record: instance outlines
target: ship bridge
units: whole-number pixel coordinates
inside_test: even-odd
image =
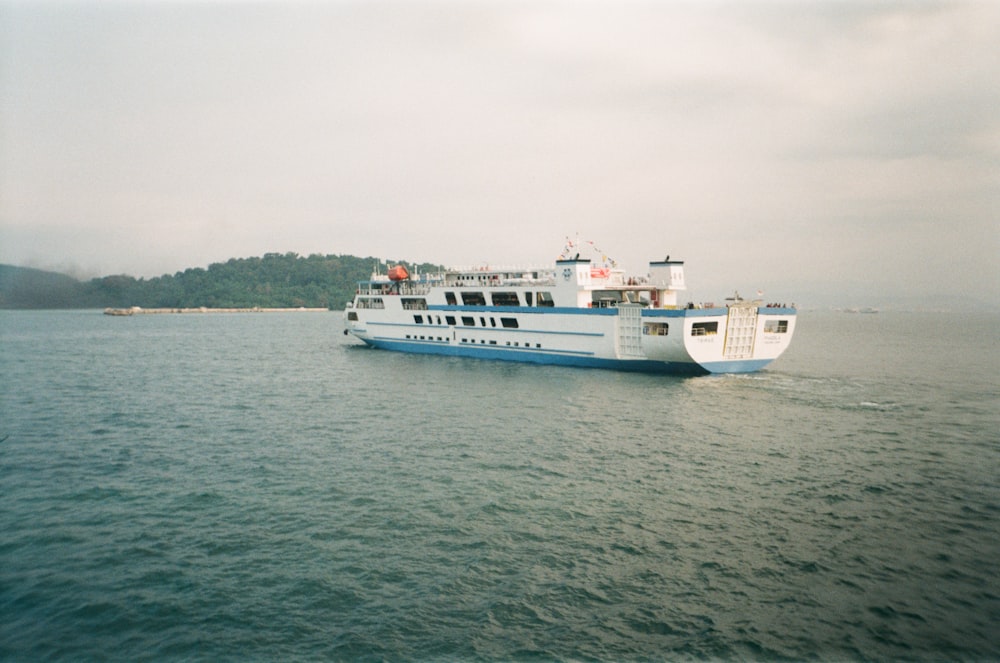
[[[677,308],[677,291],[686,289],[684,281],[683,261],[649,262],[649,275],[637,277],[627,276],[625,270],[605,265],[596,265],[589,259],[572,258],[556,262],[556,279],[557,289],[564,300],[573,301],[576,307],[585,308],[596,307],[600,308],[613,307],[625,304],[635,304],[657,308]]]

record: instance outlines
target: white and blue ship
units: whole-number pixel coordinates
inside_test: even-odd
[[[775,305],[733,297],[720,304],[679,304],[678,294],[686,290],[683,261],[667,259],[649,263],[648,273],[640,277],[626,275],[613,261],[584,258],[564,252],[552,267],[518,268],[479,267],[448,270],[433,274],[410,274],[400,265],[358,284],[356,295],[345,311],[346,332],[375,348],[406,352],[572,366],[687,375],[754,372],[778,358],[789,345],[796,324],[795,306]]]

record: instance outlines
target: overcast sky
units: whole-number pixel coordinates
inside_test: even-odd
[[[84,276],[124,273],[148,277],[266,252],[343,253],[449,264],[550,263],[569,237],[592,240],[634,273],[644,273],[649,259],[683,258],[694,299],[716,299],[735,288],[800,302],[832,295],[873,304],[893,296],[971,296],[996,302],[1000,292],[1000,2],[629,2],[463,1],[217,2],[0,2],[0,262],[56,269]]]

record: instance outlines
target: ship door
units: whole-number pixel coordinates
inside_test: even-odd
[[[641,316],[642,306],[637,304],[631,304],[619,303],[616,330],[616,352],[619,359],[629,359],[646,358],[642,348],[642,320]]]
[[[724,359],[740,359],[751,358],[753,355],[757,322],[757,306],[752,304],[733,304],[728,310],[725,344],[723,353]]]

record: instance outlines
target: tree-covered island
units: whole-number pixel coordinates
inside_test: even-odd
[[[147,279],[115,274],[83,281],[63,274],[29,268],[0,265],[0,308],[11,309],[96,308],[138,306],[145,308],[281,308],[292,307],[340,309],[352,298],[358,281],[367,280],[377,265],[386,263],[371,257],[361,258],[348,255],[327,255],[313,254],[306,257],[293,253],[269,253],[261,257],[235,258],[203,268],[191,268],[172,274]],[[404,264],[410,272],[438,271],[439,266],[391,260],[391,264]]]

